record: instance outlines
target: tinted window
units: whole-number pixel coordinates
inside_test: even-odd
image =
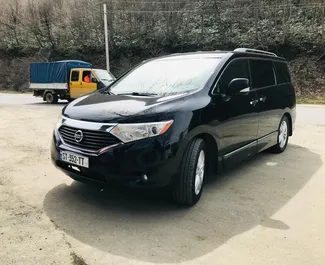
[[[229,83],[235,78],[245,78],[249,79],[248,60],[244,59],[240,59],[232,62],[227,66],[220,79],[217,87],[217,91],[222,93],[226,93]]]
[[[277,62],[275,63],[274,63],[277,75],[277,79],[279,84],[281,84],[291,82],[291,80],[287,64],[285,63],[281,63]]]
[[[252,86],[254,89],[269,86],[275,85],[275,78],[273,69],[273,65],[272,61],[256,60],[250,60],[251,69],[252,81]]]
[[[79,81],[79,71],[74,71],[72,72],[71,81],[75,82],[78,81]]]
[[[150,61],[139,66],[123,77],[110,87],[112,93],[117,94],[130,93],[134,92],[141,93],[153,93],[161,95],[182,93],[202,89],[205,85],[215,70],[220,61],[221,58],[193,58],[184,56],[184,58],[166,58]]]

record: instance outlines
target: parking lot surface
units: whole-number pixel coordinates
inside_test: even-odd
[[[0,94],[0,264],[61,264],[88,265],[168,264],[273,265],[319,265],[325,264],[325,165],[325,106],[298,105],[296,130],[285,153],[278,155],[263,153],[220,175],[210,177],[205,186],[203,195],[199,203],[193,208],[180,207],[167,201],[162,194],[147,193],[114,187],[93,188],[74,182],[55,168],[50,161],[50,144],[54,125],[65,102],[55,105],[48,105],[30,95]]]

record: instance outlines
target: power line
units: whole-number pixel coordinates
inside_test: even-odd
[[[214,13],[217,11],[213,9],[192,10],[130,10],[112,9],[114,10],[109,10],[108,13],[192,13],[199,14]],[[263,7],[256,7],[258,6],[253,7],[229,8],[225,9],[228,11],[241,11],[248,8],[251,10],[263,10],[263,9],[267,11],[272,10],[281,10],[281,8],[288,7],[293,7],[290,5],[281,5],[283,6]],[[325,4],[321,5],[321,4],[317,5],[300,6],[299,9],[316,8],[324,8]]]
[[[192,2],[182,1],[178,2],[174,1],[136,1],[126,1],[112,0],[102,1],[101,4],[107,3],[106,4],[112,3],[127,4],[200,4],[197,2]],[[211,4],[216,3],[229,3],[229,1],[225,0],[219,0],[213,1],[213,0],[211,1],[204,1],[204,4],[211,3]],[[237,2],[248,2],[248,0],[237,0]]]
[[[105,3],[109,5],[110,3],[127,4],[175,4],[184,4],[188,5],[193,4],[199,4],[199,2],[189,1],[191,2],[184,1],[180,2],[172,1],[130,1],[112,0],[105,0],[107,1],[103,1],[99,2],[99,4],[103,4]],[[248,4],[252,2],[245,0],[236,0],[236,2],[232,3],[231,1],[223,0],[212,0],[210,1],[204,1],[204,4],[224,3],[226,3],[230,5],[244,2]],[[276,6],[292,6],[294,7],[307,5],[305,4],[280,4]],[[315,2],[307,4],[308,5],[322,5],[322,2]]]

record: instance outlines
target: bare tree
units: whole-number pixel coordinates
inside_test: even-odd
[[[21,30],[20,32],[21,18],[21,8],[20,1],[18,0],[13,0],[7,4],[3,9],[3,13],[0,19],[0,23],[6,30],[5,29],[5,33],[7,36],[7,40],[11,45],[19,47],[20,46]]]

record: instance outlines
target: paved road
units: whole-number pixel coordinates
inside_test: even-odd
[[[29,95],[0,94],[0,205],[0,264],[79,264],[83,265],[132,264],[170,264],[271,265],[307,265],[325,264],[325,228],[325,165],[325,106],[299,106],[296,130],[285,153],[278,155],[264,153],[230,171],[209,180],[205,187],[204,195],[198,205],[190,209],[181,208],[165,201],[161,194],[147,194],[111,187],[104,190],[93,189],[72,181],[52,166],[49,157],[49,148],[53,126],[63,105],[47,105]]]
[[[0,91],[0,105],[23,105],[42,104],[46,104],[41,97],[34,97],[32,94],[28,93],[24,94],[8,93],[1,93]],[[66,101],[60,100],[59,103],[61,104],[65,104],[68,102]]]

